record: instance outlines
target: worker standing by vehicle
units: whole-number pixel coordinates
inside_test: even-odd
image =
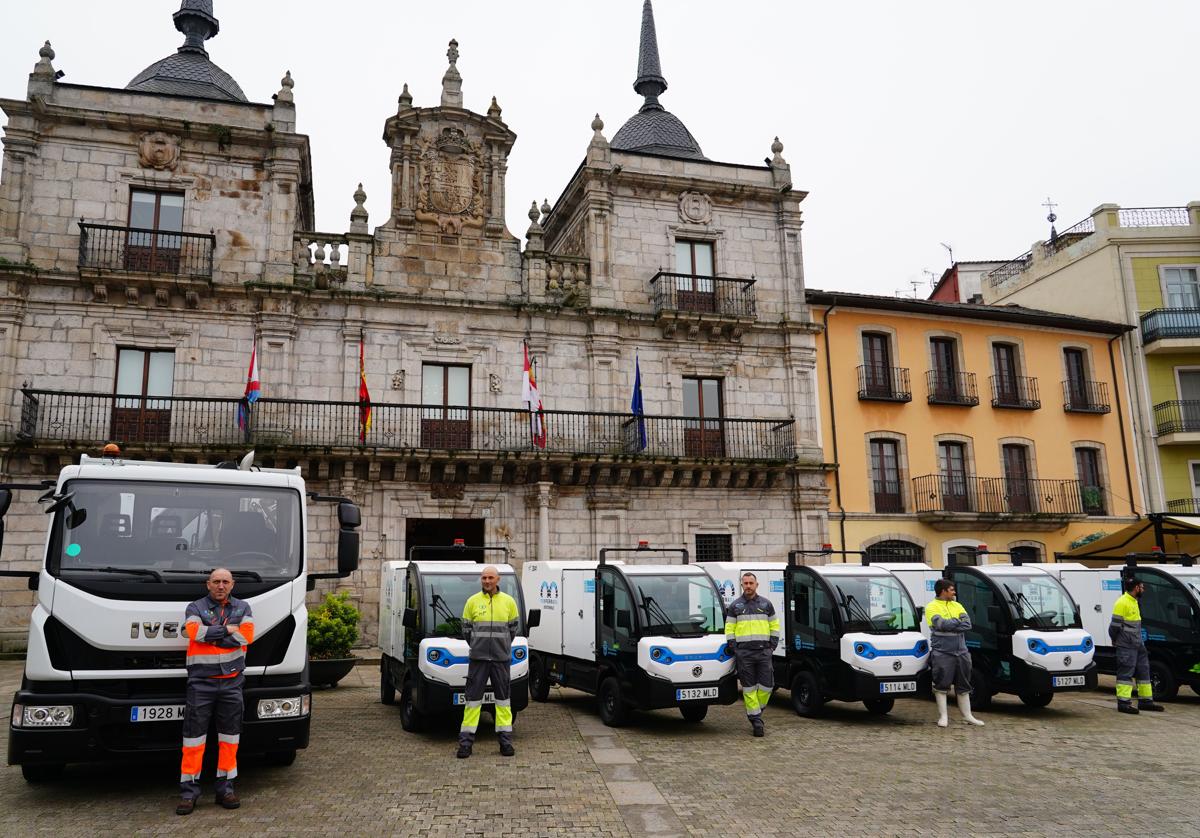
[[[952,684],[955,688],[958,706],[964,720],[969,724],[982,726],[984,722],[973,716],[970,703],[972,660],[965,641],[965,633],[972,628],[972,622],[964,607],[956,601],[956,586],[950,579],[938,579],[935,583],[935,598],[925,608],[925,618],[931,630],[931,664],[934,695],[939,714],[937,725],[945,728],[948,724],[948,693]]]
[[[742,690],[744,704],[754,737],[763,737],[765,732],[762,712],[769,700],[774,687],[773,652],[780,640],[780,624],[773,605],[768,599],[757,595],[758,581],[754,572],[744,572],[740,579],[742,594],[727,607],[725,628],[727,640],[735,657],[737,674]]]
[[[514,598],[499,590],[499,570],[490,564],[481,571],[481,591],[470,597],[465,604],[462,620],[462,635],[469,645],[469,659],[465,690],[465,705],[456,758],[470,757],[480,717],[486,686],[490,682],[494,697],[495,725],[499,740],[501,756],[511,756],[515,753],[512,743],[512,710],[510,694],[510,668],[513,640],[519,628],[519,611]]]
[[[1154,701],[1148,654],[1144,641],[1139,601],[1145,590],[1144,583],[1130,575],[1124,578],[1126,592],[1116,601],[1108,631],[1115,648],[1117,659],[1116,692],[1119,712],[1133,714],[1143,711],[1164,711],[1164,707]],[[1138,699],[1136,708],[1132,701],[1133,689],[1136,680]]]

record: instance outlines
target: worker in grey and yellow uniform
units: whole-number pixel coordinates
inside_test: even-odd
[[[768,702],[774,687],[773,652],[780,640],[780,624],[772,603],[767,599],[757,595],[758,581],[755,573],[747,572],[741,575],[742,594],[727,607],[725,621],[726,637],[736,662],[737,675],[741,688],[746,712],[751,725],[752,736],[760,737],[764,735],[762,712]]]
[[[1116,690],[1118,712],[1136,714],[1140,711],[1164,711],[1162,705],[1154,702],[1147,650],[1143,639],[1142,622],[1139,601],[1145,590],[1145,584],[1131,575],[1123,578],[1125,593],[1116,601],[1108,631],[1114,646],[1117,658],[1117,671]],[[1137,707],[1132,700],[1135,680],[1138,698]]]
[[[456,757],[463,758],[470,757],[480,718],[486,686],[490,683],[494,699],[494,719],[502,756],[511,756],[515,753],[512,743],[512,716],[510,681],[510,673],[512,641],[519,629],[519,610],[514,598],[499,590],[499,573],[496,567],[488,565],[481,572],[481,591],[467,599],[462,616],[462,632],[469,645],[469,660],[465,691],[465,705]]]
[[[939,715],[937,724],[941,727],[948,727],[948,695],[951,685],[955,688],[959,710],[965,722],[981,726],[985,723],[973,716],[970,700],[972,660],[965,641],[965,633],[972,629],[972,622],[965,608],[956,601],[956,586],[950,579],[938,579],[935,584],[935,598],[923,610],[930,630],[931,664],[934,695]]]

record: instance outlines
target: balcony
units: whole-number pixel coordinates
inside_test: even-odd
[[[990,376],[990,381],[992,396],[991,404],[993,408],[1032,410],[1040,409],[1041,405],[1038,389],[1038,383],[1036,377],[1014,376]]]
[[[1156,404],[1153,409],[1159,445],[1192,444],[1200,443],[1200,401],[1192,400],[1176,400]]]
[[[1063,395],[1063,408],[1065,412],[1096,414],[1106,414],[1110,412],[1111,408],[1107,391],[1107,385],[1103,382],[1089,380],[1070,379],[1062,381]]]
[[[492,408],[452,408],[380,403],[372,404],[372,424],[364,439],[360,439],[359,403],[261,399],[252,406],[248,422],[239,428],[239,399],[188,397],[146,397],[24,389],[18,439],[29,447],[88,450],[112,441],[140,455],[165,451],[202,453],[254,449],[294,456],[455,461],[497,462],[527,459],[552,461],[556,466],[584,458],[607,469],[618,461],[660,464],[686,461],[712,469],[711,479],[756,464],[782,466],[796,461],[794,420],[718,419],[658,416],[644,416],[644,447],[637,417],[631,414],[547,410],[542,414],[547,436],[545,449],[534,445],[528,410]]]
[[[948,373],[936,370],[929,370],[926,374],[928,404],[965,406],[969,407],[978,405],[979,401],[974,373]]]
[[[214,235],[164,231],[86,223],[80,220],[79,270],[100,273],[138,273],[207,280],[213,277]]]
[[[739,340],[746,326],[757,319],[754,285],[756,280],[710,276],[698,276],[680,273],[658,272],[650,281],[655,317],[671,337],[682,323],[690,339],[696,339],[701,328],[707,328],[715,338],[724,333],[732,340]]]
[[[1179,514],[1200,515],[1200,498],[1184,498],[1182,499],[1167,500],[1167,512]]]
[[[897,514],[905,512],[904,501],[900,482],[896,480],[873,480],[873,492],[874,512],[882,514]]]
[[[939,530],[992,528],[1000,526],[1017,526],[1030,530],[1052,530],[1090,514],[1103,514],[1105,492],[1099,487],[1082,487],[1078,480],[1019,479],[1003,477],[968,477],[964,475],[931,474],[913,478],[914,501],[918,518]]]
[[[1165,354],[1185,352],[1194,352],[1200,349],[1200,308],[1161,308],[1144,313],[1140,318],[1143,345],[1145,354]]]
[[[904,368],[870,365],[862,365],[857,368],[858,380],[858,400],[868,400],[906,403],[912,400],[909,370]]]

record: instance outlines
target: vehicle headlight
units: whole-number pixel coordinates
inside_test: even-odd
[[[513,650],[513,654],[514,658],[518,661],[524,660],[526,656],[526,652],[525,648],[518,647]]]
[[[1094,645],[1094,640],[1089,636],[1084,639],[1082,644],[1084,651],[1090,651]]]
[[[35,728],[60,727],[69,727],[73,722],[75,708],[71,705],[43,705],[27,706],[15,704],[13,708],[12,722],[14,727]]]
[[[432,663],[436,663],[440,660],[441,656],[441,650],[437,649],[430,649],[427,653],[427,657],[428,661]]]
[[[257,707],[257,715],[259,719],[274,719],[299,717],[308,713],[311,699],[309,695],[304,695],[260,700]]]
[[[876,652],[866,644],[862,643],[856,643],[854,647],[855,654],[869,660],[876,658]]]

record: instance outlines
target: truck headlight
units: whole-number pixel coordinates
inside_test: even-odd
[[[68,727],[73,723],[74,709],[73,705],[45,705],[25,706],[16,703],[13,708],[12,722],[14,727],[27,728]]]
[[[257,715],[259,719],[274,719],[299,717],[308,713],[310,699],[309,695],[268,699],[263,699],[258,702]]]
[[[526,650],[522,647],[518,647],[513,650],[513,655],[516,661],[521,661],[525,659],[526,654]]]

